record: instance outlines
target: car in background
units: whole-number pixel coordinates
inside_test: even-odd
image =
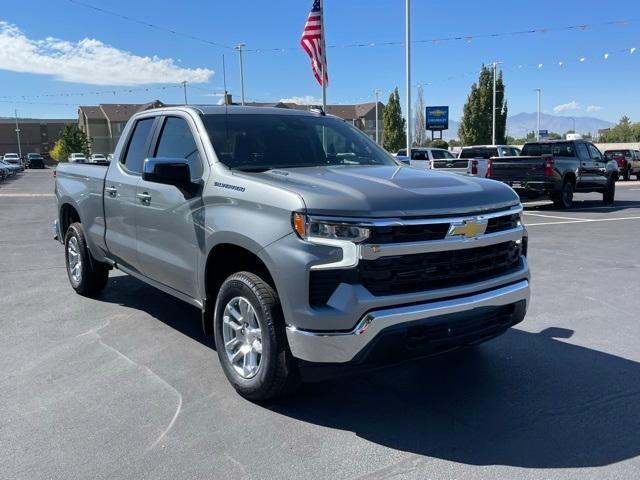
[[[15,174],[13,170],[13,169],[6,165],[0,159],[0,180],[4,180],[14,175]]]
[[[620,177],[626,181],[630,181],[632,173],[640,181],[640,151],[629,149],[611,149],[604,152],[604,156],[609,160],[615,160],[618,166],[620,173]]]
[[[43,169],[45,168],[45,163],[44,159],[42,155],[38,153],[29,153],[27,156],[27,168],[34,169],[34,168]]]
[[[463,147],[457,158],[467,160],[466,173],[476,176],[487,177],[489,161],[492,158],[500,158],[520,155],[520,149],[514,146],[508,145],[480,145],[476,146],[471,146]]]
[[[19,167],[19,171],[24,171],[24,167],[19,155],[15,153],[6,153],[3,158],[3,161],[12,165],[18,166]]]
[[[68,162],[73,163],[87,163],[87,161],[86,157],[84,153],[71,153],[69,157],[68,158]]]
[[[107,159],[104,154],[96,153],[97,154],[92,154],[89,160],[89,163],[103,163],[107,162]]]
[[[422,147],[411,148],[411,159],[409,159],[406,153],[406,149],[400,150],[397,152],[396,157],[410,166],[422,169],[429,169],[434,168],[434,162],[439,162],[441,161],[445,163],[455,160],[455,156],[445,149],[440,148]]]
[[[16,165],[18,164],[11,163],[5,160],[0,160],[0,164],[6,171],[7,169],[10,174],[10,176],[16,175],[18,173],[22,171],[22,169],[21,165]]]

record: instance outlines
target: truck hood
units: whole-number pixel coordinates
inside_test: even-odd
[[[296,192],[302,197],[310,214],[352,217],[402,217],[453,214],[476,212],[514,205],[520,201],[517,195],[510,187],[496,181],[450,173],[443,173],[400,166],[323,166],[272,170],[262,173],[245,174],[257,179]]]

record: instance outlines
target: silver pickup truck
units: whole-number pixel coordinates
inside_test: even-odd
[[[96,295],[107,285],[109,272],[114,267],[201,309],[204,332],[214,335],[218,355],[226,376],[240,394],[254,401],[285,394],[297,384],[305,367],[395,362],[408,357],[428,355],[483,341],[500,334],[524,318],[529,300],[529,272],[527,262],[527,233],[521,221],[522,208],[515,192],[505,184],[488,180],[404,167],[357,129],[334,116],[283,109],[209,106],[165,108],[134,114],[124,130],[109,166],[86,164],[59,164],[55,188],[59,210],[55,226],[57,238],[63,243],[69,281],[80,295]]]

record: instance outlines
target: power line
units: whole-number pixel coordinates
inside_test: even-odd
[[[97,11],[109,15],[145,26],[151,28],[170,33],[174,35],[186,38],[220,48],[228,49],[232,49],[232,47],[186,33],[177,31],[170,28],[154,24],[147,21],[138,19],[109,10],[77,0],[67,0],[71,3],[79,6]]]
[[[460,41],[470,42],[477,39],[496,38],[511,36],[528,35],[564,31],[585,31],[589,29],[597,27],[617,25],[624,26],[631,23],[640,21],[640,18],[601,22],[588,24],[569,25],[560,27],[553,27],[535,28],[523,30],[467,35],[461,35],[446,37],[412,40],[411,44],[425,44],[430,43],[435,44],[447,42]],[[405,41],[391,41],[381,42],[372,41],[368,42],[363,42],[340,44],[332,44],[325,47],[330,49],[349,48],[367,48],[381,46],[401,46],[405,45]],[[258,53],[271,52],[280,52],[295,51],[299,50],[299,46],[293,47],[279,47],[245,49],[246,52]]]

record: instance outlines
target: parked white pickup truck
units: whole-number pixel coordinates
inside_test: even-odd
[[[514,146],[506,145],[480,145],[478,146],[472,146],[464,147],[461,151],[458,158],[466,160],[465,171],[458,173],[466,173],[474,176],[487,177],[488,171],[489,159],[494,158],[511,157],[520,155],[520,149]]]

